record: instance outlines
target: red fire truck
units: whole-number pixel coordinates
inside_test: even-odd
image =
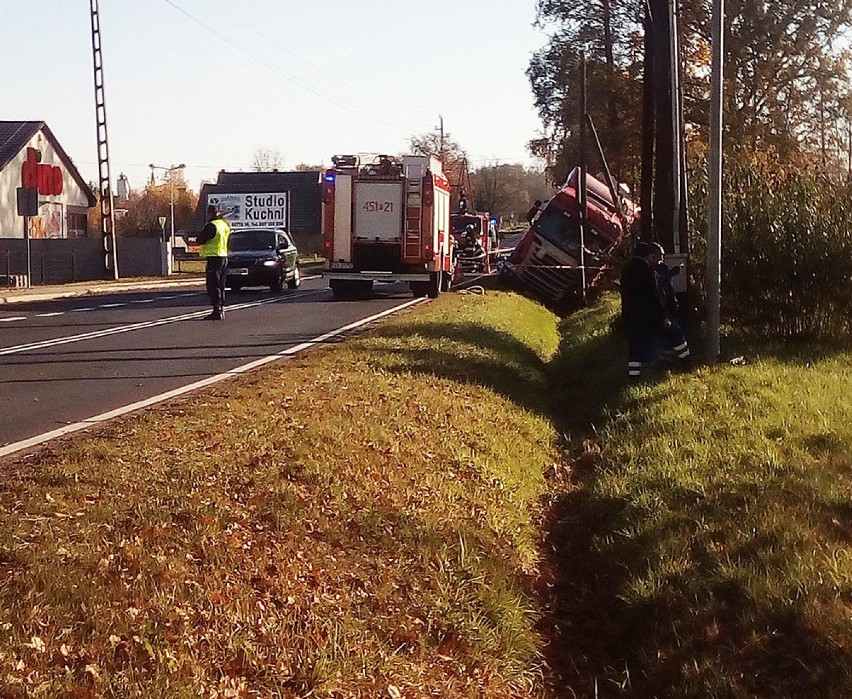
[[[502,269],[503,274],[527,287],[532,294],[547,302],[559,304],[579,295],[585,285],[587,289],[597,284],[606,265],[606,258],[622,240],[627,229],[637,215],[637,210],[633,203],[617,191],[614,197],[609,187],[591,174],[586,176],[587,212],[588,224],[581,243],[577,186],[580,171],[575,167],[560,190],[534,220]]]
[[[491,263],[497,252],[497,235],[495,227],[487,213],[479,212],[458,212],[451,215],[451,222],[452,232],[455,239],[456,262],[466,272],[482,272],[487,274],[491,272]]]
[[[408,283],[415,296],[437,297],[440,291],[450,289],[454,272],[450,223],[450,187],[439,160],[429,155],[405,155],[400,158],[384,155],[341,155],[332,157],[333,167],[324,173],[322,191],[322,224],[324,252],[326,259],[324,275],[336,297],[368,294],[376,281],[403,281]]]

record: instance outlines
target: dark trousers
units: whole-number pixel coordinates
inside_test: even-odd
[[[213,307],[220,310],[224,307],[225,295],[225,287],[227,272],[227,257],[206,257],[206,287],[209,298]]]
[[[631,324],[627,326],[628,344],[628,376],[640,376],[642,368],[653,364],[659,355],[662,338],[658,330],[645,324]]]

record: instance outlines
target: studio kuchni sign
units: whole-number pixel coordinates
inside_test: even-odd
[[[289,202],[288,192],[277,193],[218,193],[208,194],[207,203],[216,207],[233,228],[265,227],[288,228]]]

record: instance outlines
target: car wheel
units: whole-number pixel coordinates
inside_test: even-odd
[[[287,285],[289,289],[296,289],[300,286],[301,282],[301,274],[300,269],[297,265],[294,270],[293,278],[287,281]]]
[[[270,285],[270,290],[274,293],[280,292],[283,287],[283,269],[275,278]]]

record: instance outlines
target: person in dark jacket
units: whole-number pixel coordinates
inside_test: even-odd
[[[227,274],[228,248],[228,240],[231,231],[230,226],[214,206],[210,205],[207,209],[208,221],[198,238],[200,256],[206,259],[206,286],[213,310],[204,320],[224,320],[225,289]]]
[[[655,267],[663,259],[663,249],[659,244],[640,241],[637,245],[633,256],[624,267],[621,276],[621,297],[622,317],[626,326],[628,337],[628,377],[639,378],[643,367],[654,364],[658,358],[664,335],[671,327],[671,321],[668,316],[659,286]]]
[[[681,318],[679,306],[672,281],[673,277],[681,273],[682,267],[669,268],[662,257],[656,266],[656,272],[659,288],[667,318],[671,324],[663,334],[667,352],[676,357],[682,368],[688,368],[690,359],[690,351],[684,330],[681,324]]]

